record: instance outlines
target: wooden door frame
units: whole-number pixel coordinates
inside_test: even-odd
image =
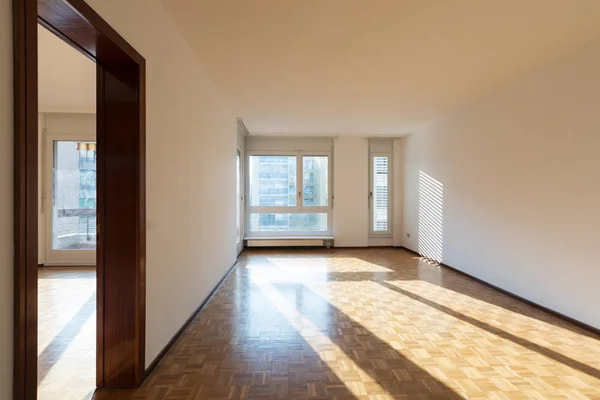
[[[98,73],[97,134],[99,157],[104,159],[98,167],[98,220],[100,229],[97,262],[97,387],[137,387],[144,378],[145,354],[145,59],[83,0],[13,0],[14,58],[14,342],[13,400],[35,400],[37,396],[37,337],[38,319],[37,266],[38,126],[38,89],[37,26],[39,22],[80,52],[96,62]],[[122,190],[118,195],[129,208],[121,206],[104,194],[105,190],[114,189],[114,180],[119,183]],[[123,219],[128,237],[120,233],[118,227],[119,218]],[[110,115],[120,117],[124,127],[110,119]],[[115,175],[120,167],[123,175]]]

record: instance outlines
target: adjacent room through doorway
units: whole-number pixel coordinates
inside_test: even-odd
[[[38,24],[38,69],[39,85],[38,208],[38,400],[81,400],[89,397],[96,387],[96,253],[97,234],[96,185],[97,156],[96,139],[96,64],[44,27]]]
[[[97,388],[138,387],[142,382],[145,370],[145,59],[83,0],[13,0],[14,47],[14,291],[13,399],[87,399]]]

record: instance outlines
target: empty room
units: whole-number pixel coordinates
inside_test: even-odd
[[[38,186],[39,190],[38,245],[38,400],[84,398],[95,389],[96,319],[96,160],[96,65],[47,29],[38,24],[38,69],[39,105]]]
[[[221,0],[0,0],[0,399],[146,400],[189,399],[600,399],[600,266],[596,252],[600,239],[600,2],[596,0],[388,0]],[[64,64],[77,56],[93,81],[82,81],[81,70]]]

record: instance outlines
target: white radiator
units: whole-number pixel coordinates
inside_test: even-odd
[[[246,240],[246,247],[304,247],[308,246],[313,247],[333,247],[333,238],[253,238]]]

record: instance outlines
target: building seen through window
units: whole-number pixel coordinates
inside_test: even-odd
[[[54,146],[53,192],[53,206],[52,215],[53,221],[52,248],[58,250],[74,250],[95,249],[96,241],[96,147],[95,143],[81,143],[70,141],[55,141]]]
[[[319,231],[327,231],[327,213],[311,212],[310,206],[328,206],[328,156],[303,156],[300,165],[302,171],[298,174],[298,160],[296,156],[261,156],[249,156],[249,207],[272,207],[284,212],[258,212],[250,214],[249,227],[251,231],[286,231],[290,232]],[[302,179],[300,188],[296,181]],[[285,207],[290,208],[290,212],[286,212]]]

